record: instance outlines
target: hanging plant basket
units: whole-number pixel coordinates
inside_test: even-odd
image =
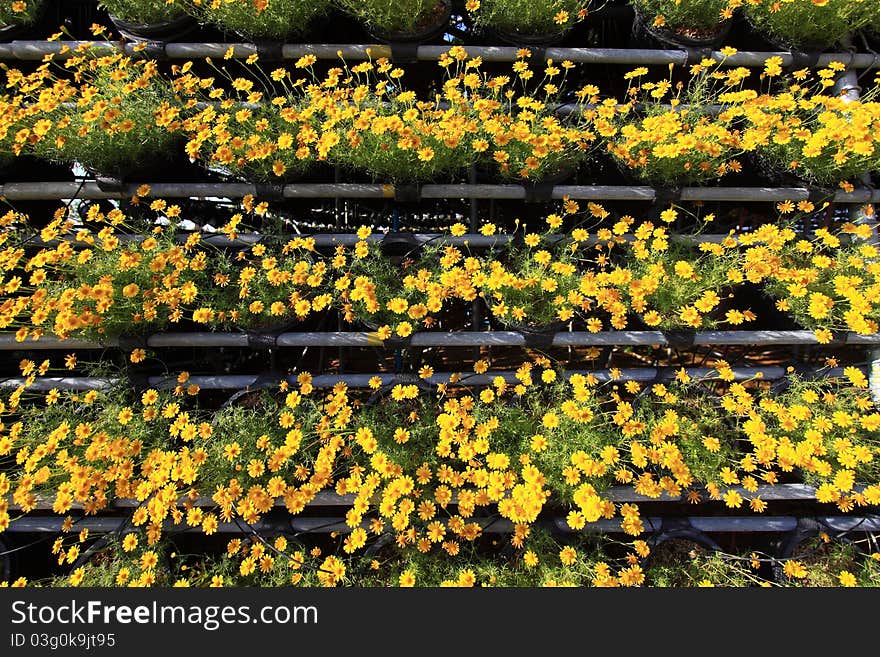
[[[170,20],[157,23],[139,23],[126,21],[111,14],[108,16],[118,32],[123,36],[133,41],[165,43],[178,40],[196,28],[198,24],[195,18],[186,14],[182,14]]]
[[[437,0],[434,12],[420,25],[413,31],[385,31],[375,28],[368,28],[371,36],[384,43],[420,43],[427,42],[442,34],[446,29],[452,16],[452,0]]]
[[[632,35],[635,42],[647,45],[658,45],[668,48],[676,49],[683,48],[716,48],[722,45],[730,32],[733,21],[728,19],[718,23],[715,30],[706,31],[685,27],[674,29],[654,27],[639,10],[638,5],[633,5],[635,15],[632,30]]]

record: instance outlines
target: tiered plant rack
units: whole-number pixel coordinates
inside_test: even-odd
[[[779,484],[750,491],[771,504],[783,504],[786,512],[748,515],[726,513],[704,494],[702,502],[682,513],[684,499],[663,494],[657,499],[638,494],[629,486],[617,486],[602,494],[616,503],[650,504],[651,514],[643,518],[646,532],[655,534],[684,527],[703,532],[787,534],[796,531],[802,518],[809,518],[835,532],[880,531],[880,517],[873,508],[848,515],[816,501],[814,487],[802,484]],[[155,198],[239,199],[251,194],[258,200],[321,199],[396,199],[400,191],[394,185],[334,182],[263,185],[244,183],[154,183],[147,180],[130,183],[114,190],[89,179],[71,181],[0,182],[0,196],[11,202],[50,200],[126,200],[145,182]],[[265,335],[241,332],[158,332],[139,340],[150,349],[185,347],[224,347],[246,349],[277,349],[311,347],[383,349],[401,352],[397,340],[384,345],[373,333],[358,331],[304,331]],[[488,248],[511,241],[511,234],[483,235],[479,233],[479,200],[533,201],[528,186],[517,184],[426,184],[418,186],[418,198],[470,200],[470,233],[460,236],[414,233],[415,240]],[[257,523],[220,522],[218,534],[287,533],[299,535],[349,532],[343,518],[353,498],[325,490],[308,505],[308,515],[290,517],[279,498],[274,511]],[[693,63],[722,53],[708,49],[673,49],[533,47],[539,57],[585,64],[644,66]],[[232,46],[235,60],[262,53],[264,47],[251,43],[152,43],[145,49],[128,42],[90,41],[92,49],[162,60],[223,58]],[[489,347],[528,347],[528,336],[515,330],[487,330],[475,320],[471,331],[415,332],[406,343],[408,348]],[[714,187],[685,187],[676,191],[679,201],[758,203],[811,200],[815,191],[805,187]],[[689,346],[751,346],[818,345],[812,330],[722,330],[694,332]],[[547,347],[677,346],[665,331],[564,332],[553,334]],[[642,185],[562,185],[546,189],[541,202],[568,198],[598,201],[654,202],[663,197],[661,190]],[[307,54],[329,61],[341,56],[350,61],[398,56],[396,49],[386,44],[296,44],[279,44],[282,60],[295,60]],[[858,100],[858,72],[880,66],[880,54],[853,51],[817,54],[806,62],[815,69],[840,61],[847,67],[837,78],[835,90]],[[45,336],[20,342],[9,333],[0,335],[0,352],[66,351],[119,348],[125,340],[109,339],[101,342]],[[138,500],[116,499],[99,515],[84,515],[81,505],[73,505],[74,526],[103,534],[124,531]],[[67,58],[81,41],[16,40],[0,44],[0,60],[37,62],[52,53],[58,59]],[[24,537],[58,533],[65,519],[52,513],[52,503],[41,500],[32,512],[12,521],[6,532]],[[379,376],[383,384],[418,382],[419,376],[402,372],[371,372],[351,374],[315,373],[313,386],[329,388],[341,381],[354,388],[367,388],[372,377]],[[880,335],[836,334],[831,347],[846,345],[866,349],[873,399],[880,402]],[[192,375],[188,381],[205,390],[240,390],[266,383],[267,374]],[[805,64],[804,53],[789,51],[741,51],[725,57],[725,66],[761,67],[769,56],[779,56],[783,67]],[[78,390],[105,389],[119,382],[115,379],[75,376],[37,379],[31,390],[67,389]],[[829,201],[851,207],[854,221],[871,221],[857,212],[860,205],[880,202],[880,192],[865,181],[851,192],[837,191]],[[666,367],[619,368],[614,378],[648,383],[672,379],[678,368]],[[517,58],[517,46],[466,46],[468,54],[490,62],[514,62]],[[768,381],[785,377],[785,366],[733,367],[735,380],[750,380],[760,371]],[[263,239],[263,235],[242,233],[234,241],[220,234],[203,233],[202,239],[217,246],[253,245]],[[449,45],[420,45],[406,54],[409,61],[432,62],[448,51]],[[514,371],[492,371],[486,374],[459,373],[466,386],[488,386],[497,375],[515,383]],[[318,247],[355,244],[354,233],[316,232],[313,236]],[[511,534],[514,525],[501,517],[478,519],[486,533]],[[621,532],[619,520],[603,520],[587,523],[582,532]],[[538,523],[560,533],[572,532],[562,516],[549,516]],[[686,369],[693,377],[713,377],[717,371],[703,366]],[[154,375],[145,381],[151,386],[173,386],[177,380]],[[427,380],[432,384],[447,383],[452,372],[438,372]],[[13,376],[0,380],[0,387],[18,387],[25,379]],[[612,380],[608,369],[588,370],[601,381]],[[701,235],[699,241],[718,241],[726,235]],[[195,506],[215,506],[209,498],[198,498]],[[198,528],[174,526],[176,532],[196,532]],[[144,239],[137,236],[119,235],[121,240]],[[747,494],[741,486],[722,488]],[[556,109],[562,115],[572,108],[562,105]],[[381,241],[381,233],[369,238]]]

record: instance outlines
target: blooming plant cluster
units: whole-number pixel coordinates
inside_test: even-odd
[[[317,160],[361,170],[394,181],[423,181],[464,171],[470,165],[496,166],[504,177],[536,178],[587,159],[594,139],[584,105],[595,100],[597,88],[588,86],[580,90],[580,108],[571,121],[561,121],[548,108],[558,96],[572,63],[547,64],[539,87],[526,89],[534,74],[523,54],[514,67],[516,85],[509,76],[490,76],[480,71],[480,58],[469,58],[463,48],[453,48],[440,61],[446,78],[442,93],[430,100],[421,99],[402,84],[403,71],[384,58],[351,66],[332,68],[323,79],[313,73],[314,56],[301,57],[294,72],[279,68],[270,73],[273,94],[267,97],[256,69],[248,68],[238,77],[219,67],[217,79],[233,89],[234,97],[212,79],[197,78],[184,66],[174,84],[183,93],[199,93],[216,102],[185,121],[188,155],[249,179],[277,179],[304,170]]]
[[[477,26],[514,37],[558,37],[563,35],[592,11],[599,9],[598,5],[590,0],[541,0],[537,1],[519,0],[468,0],[466,8],[474,19]]]
[[[753,310],[737,301],[737,291],[745,284],[760,285],[777,306],[827,345],[838,330],[868,334],[878,332],[880,294],[878,254],[870,225],[847,222],[834,231],[819,228],[809,239],[782,225],[766,224],[749,233],[726,235],[719,241],[671,235],[668,227],[680,214],[673,206],[662,212],[659,223],[622,216],[612,227],[590,232],[580,224],[610,214],[600,205],[590,202],[585,213],[571,198],[562,202],[562,211],[547,216],[545,232],[522,231],[510,245],[473,254],[465,247],[432,241],[410,245],[397,255],[385,252],[383,238],[362,226],[352,247],[339,245],[330,253],[320,254],[312,237],[264,238],[255,245],[231,251],[175,227],[182,218],[180,207],[158,198],[148,204],[168,226],[141,227],[117,208],[106,213],[93,205],[85,217],[95,228],[79,226],[64,207],[41,231],[28,227],[26,216],[11,211],[4,215],[3,290],[0,300],[0,326],[14,330],[19,341],[48,334],[102,340],[130,332],[144,333],[177,324],[262,331],[294,324],[315,314],[335,309],[348,324],[362,323],[383,340],[437,327],[446,312],[482,299],[499,325],[530,331],[557,330],[571,321],[591,332],[642,325],[663,330],[712,328],[718,325],[738,326],[760,319]],[[235,239],[248,217],[237,212],[222,229],[227,236]],[[247,196],[243,205],[251,217],[265,214],[267,206]],[[462,223],[450,227],[450,237],[461,236],[468,230]],[[37,236],[50,246],[25,249]],[[578,223],[569,232],[560,230],[565,221]],[[137,190],[145,204],[149,186]],[[784,217],[794,204],[779,204]],[[496,228],[487,223],[482,232],[490,236]],[[710,226],[713,216],[706,215],[702,226]]]
[[[856,181],[861,175],[879,168],[880,159],[875,140],[880,112],[876,88],[867,89],[854,104],[847,95],[832,94],[825,91],[834,86],[835,72],[842,70],[841,64],[834,63],[812,75],[807,71],[796,72],[793,77],[783,79],[777,93],[760,95],[744,105],[739,112],[747,123],[741,137],[744,147],[749,150],[754,149],[758,156],[784,174],[794,175],[822,185],[833,187],[841,180]],[[764,74],[771,79],[781,73],[781,57],[772,57],[765,62]]]
[[[833,45],[844,37],[876,23],[879,10],[876,3],[866,0],[736,0],[736,4],[741,5],[748,19],[763,33],[782,44],[804,50],[826,48]]]
[[[303,318],[326,307],[331,299],[326,289],[327,264],[312,258],[313,242],[297,237],[271,248],[263,244],[231,254],[202,243],[197,233],[179,241],[173,227],[163,231],[160,227],[136,241],[121,241],[113,230],[125,225],[126,217],[117,208],[106,215],[93,205],[88,218],[105,226],[95,233],[83,228],[75,230],[63,211],[39,233],[46,242],[62,236],[70,236],[28,258],[24,250],[10,247],[6,252],[10,271],[21,271],[10,279],[20,294],[7,298],[5,327],[9,327],[16,314],[27,313],[36,335],[46,328],[60,337],[83,335],[95,338],[112,337],[144,327],[168,326],[188,319],[198,325],[262,328]],[[167,216],[175,217],[181,209],[158,199],[150,205]],[[242,219],[236,214],[227,228]]]
[[[2,99],[10,111],[0,126],[0,153],[29,154],[69,163],[76,161],[98,172],[120,177],[164,154],[184,154],[222,173],[257,182],[284,182],[305,172],[318,161],[336,164],[394,182],[423,182],[462,174],[470,166],[487,169],[504,178],[538,180],[574,170],[604,148],[627,172],[644,181],[670,186],[715,181],[742,170],[741,157],[750,153],[785,172],[827,185],[847,187],[878,165],[876,90],[868,90],[858,102],[828,90],[843,64],[832,63],[812,76],[805,69],[783,77],[779,57],[768,59],[761,77],[769,86],[765,94],[745,87],[750,70],[723,66],[735,49],[724,49],[721,60],[705,59],[691,67],[689,83],[644,80],[650,71],[642,67],[624,75],[630,82],[624,102],[601,98],[600,89],[591,83],[574,90],[574,109],[564,118],[553,114],[574,63],[547,60],[541,69],[529,62],[530,52],[522,48],[509,76],[489,74],[463,47],[453,46],[438,62],[443,69],[442,88],[430,100],[405,87],[402,70],[384,58],[331,68],[324,77],[315,73],[315,56],[304,56],[292,67],[263,71],[255,54],[242,63],[239,75],[226,64],[210,61],[216,76],[196,76],[192,62],[174,66],[171,80],[159,74],[156,62],[119,55],[99,55],[83,43],[63,62],[46,61],[32,74],[9,68],[6,73],[10,94]]]
[[[435,572],[450,574],[442,562],[460,563],[459,555],[474,557],[484,534],[481,519],[490,505],[516,528],[511,539],[526,570],[541,562],[532,545],[548,541],[534,525],[545,508],[568,509],[566,523],[574,531],[602,518],[619,521],[621,532],[637,538],[630,548],[643,557],[651,552],[639,537],[645,529],[637,504],[617,504],[603,494],[615,483],[633,484],[635,491],[652,499],[667,495],[698,502],[704,494],[734,509],[746,505],[760,514],[766,507],[758,487],[793,477],[818,485],[819,497],[845,510],[880,502],[877,462],[880,415],[866,393],[867,381],[859,369],[847,368],[845,377],[808,380],[790,374],[782,394],[737,382],[714,389],[680,371],[675,381],[644,387],[634,381],[608,386],[580,373],[563,379],[544,357],[519,367],[515,386],[500,378],[477,393],[461,387],[467,378],[441,384],[426,398],[415,385],[399,384],[376,395],[365,405],[343,384],[319,392],[306,372],[272,390],[249,392],[213,412],[199,405],[199,389],[181,372],[173,389],[38,392],[30,387],[51,369],[50,362],[21,361],[25,384],[3,396],[0,456],[14,456],[15,465],[0,474],[0,491],[11,496],[0,512],[0,531],[44,501],[58,514],[70,513],[76,504],[92,515],[117,500],[137,499],[130,532],[88,571],[76,568],[70,582],[162,583],[174,569],[155,566],[162,557],[167,525],[197,527],[208,536],[235,519],[253,525],[279,504],[295,517],[323,490],[353,497],[345,522],[348,528],[336,554],[303,553],[281,540],[274,550],[233,541],[228,556],[208,565],[201,581],[237,582],[227,558],[235,556],[241,578],[260,572],[284,583],[337,585],[369,555],[364,550],[388,534],[386,570],[392,569],[402,584],[426,568],[423,557],[433,555]],[[562,569],[544,580],[602,583],[612,572],[598,570],[599,552],[569,545],[559,551]],[[75,563],[89,532],[74,542],[61,535],[55,544],[60,563]],[[617,584],[642,584],[641,568],[631,563],[614,575]],[[733,374],[723,362],[717,367],[720,381],[730,381]]]
[[[254,39],[269,39],[281,41],[285,39],[305,32],[315,20],[329,11],[331,7],[331,0],[311,0],[307,3],[300,0],[172,0],[166,5],[188,13],[203,21]]]
[[[136,60],[121,54],[96,56],[85,43],[57,71],[50,61],[43,64],[33,73],[25,74],[16,69],[7,69],[7,86],[16,91],[10,102],[17,110],[5,135],[8,148],[15,154],[28,154],[69,164],[76,162],[102,174],[119,175],[138,167],[151,164],[180,145],[181,113],[184,104],[173,93],[170,83],[158,73],[156,61]]]
[[[713,107],[717,107],[722,96],[730,99],[742,96],[740,86],[750,73],[748,69],[720,69],[714,60],[706,59],[692,67],[688,83],[675,85],[669,80],[634,83],[649,72],[646,68],[637,69],[624,75],[629,81],[628,104],[618,107],[609,103],[604,106],[605,114],[597,125],[598,132],[608,139],[608,149],[616,161],[640,179],[657,184],[690,184],[719,178],[730,172],[741,171],[741,163],[736,158],[744,153],[736,110],[732,108],[713,114]]]

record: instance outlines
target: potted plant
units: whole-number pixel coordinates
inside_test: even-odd
[[[553,247],[546,240],[550,233],[542,235],[531,233],[524,236],[523,245],[507,245],[503,253],[495,249],[488,251],[479,269],[474,272],[473,280],[489,308],[493,317],[504,327],[528,333],[552,333],[560,330],[574,319],[590,317],[595,301],[581,291],[582,273],[578,270],[585,260],[581,245],[576,242]]]
[[[423,552],[410,546],[399,547],[390,545],[380,553],[375,561],[365,558],[354,564],[353,576],[358,586],[386,587],[538,587],[610,585],[612,579],[617,586],[617,577],[610,575],[610,560],[606,553],[608,541],[591,536],[573,535],[562,537],[541,528],[535,528],[512,549],[511,544],[496,546],[464,544],[456,555],[440,554],[435,550]],[[602,577],[608,571],[609,577]]]
[[[599,119],[594,123],[596,131],[607,140],[607,149],[623,172],[638,181],[669,187],[688,185],[712,181],[741,170],[741,162],[736,159],[743,151],[736,113],[733,109],[715,110],[721,99],[735,95],[732,89],[720,84],[712,74],[717,62],[704,59],[687,83],[673,84],[669,78],[655,82],[633,82],[649,72],[643,68],[624,75],[629,79],[628,102],[615,108],[612,103],[605,103]]]
[[[461,263],[462,255],[453,247],[442,247],[432,244],[408,250],[400,255],[384,256],[381,242],[368,241],[369,229],[363,228],[359,233],[362,237],[349,252],[343,246],[338,247],[332,264],[336,271],[334,284],[344,319],[349,322],[359,321],[368,328],[390,337],[392,331],[400,337],[407,337],[420,326],[430,328],[436,325],[440,314],[456,298],[472,302],[477,293]]]
[[[830,343],[834,331],[852,331],[863,335],[877,332],[880,316],[873,292],[875,281],[871,272],[875,269],[878,257],[877,248],[867,242],[873,234],[869,226],[846,223],[836,233],[820,227],[810,239],[799,239],[791,228],[774,229],[765,227],[748,237],[743,236],[747,272],[751,272],[750,279],[763,282],[764,291],[775,299],[777,309],[790,314],[798,324],[815,332],[820,343]]]
[[[489,30],[505,41],[517,45],[546,45],[560,41],[581,20],[587,15],[591,2],[586,0],[470,0],[465,4],[477,27]]]
[[[77,543],[69,546],[66,551],[68,561],[71,554],[79,555],[72,565],[69,575],[56,578],[50,582],[50,586],[105,587],[134,587],[171,586],[173,577],[168,561],[168,554],[173,549],[170,541],[150,542],[144,530],[127,532],[123,534],[107,534],[97,539],[87,538],[84,549]],[[56,542],[57,552],[65,551]]]
[[[615,473],[623,464],[613,458],[623,456],[620,432],[612,420],[613,405],[595,380],[576,373],[567,380],[555,379],[549,384],[539,384],[515,398],[512,409],[499,416],[512,434],[520,454],[526,454],[547,482],[547,486],[554,496],[553,504],[574,509],[581,514],[580,519],[594,521],[609,512],[608,503],[600,496],[616,484]]]
[[[683,533],[655,540],[645,564],[645,585],[653,587],[734,587],[771,586],[757,571],[762,561],[745,556],[725,554],[718,545],[706,535]]]
[[[404,71],[392,67],[386,59],[382,58],[375,63],[367,62],[353,67],[354,81],[336,91],[334,103],[324,108],[329,120],[324,125],[333,128],[333,142],[339,141],[329,156],[330,162],[368,172],[377,177],[397,183],[414,183],[428,181],[462,172],[478,159],[480,129],[477,112],[468,97],[457,88],[448,87],[444,98],[438,95],[431,101],[419,101],[415,93],[402,87],[397,80]],[[376,93],[366,91],[374,85],[380,90]],[[441,107],[441,101],[447,101],[448,107]]]
[[[208,169],[251,182],[281,184],[294,179],[308,171],[318,158],[313,146],[320,127],[315,113],[297,99],[281,99],[286,102],[277,104],[260,103],[255,106],[230,102],[222,103],[220,107],[209,106],[184,121],[183,127],[189,136],[186,152],[197,161],[203,162]]]
[[[880,166],[880,144],[877,136],[880,123],[880,103],[876,101],[877,90],[868,90],[860,100],[850,100],[827,92],[838,67],[834,66],[819,71],[815,76],[810,73],[795,80],[787,79],[779,93],[761,95],[742,104],[740,112],[746,122],[741,141],[747,150],[754,151],[763,169],[775,180],[787,183],[803,181],[829,189],[829,196],[843,180],[851,183]]]
[[[712,328],[722,321],[738,324],[756,319],[749,310],[728,309],[722,319],[728,289],[744,279],[741,272],[743,257],[735,238],[729,237],[719,243],[707,242],[698,243],[683,239],[671,239],[667,228],[643,221],[634,231],[635,239],[620,246],[620,270],[615,274],[616,286],[625,298],[624,303],[636,313],[645,325],[663,330]],[[678,212],[672,208],[663,211],[663,218],[674,220]]]
[[[719,47],[729,32],[732,21],[732,11],[727,0],[699,0],[688,2],[672,0],[634,0],[632,4],[635,12],[634,32],[641,32],[665,46],[680,47]]]
[[[775,2],[771,0],[749,0],[743,4],[745,15],[758,31],[775,45],[785,50],[794,49],[805,51],[814,50],[820,51],[832,46],[844,37],[865,27],[876,18],[876,5],[868,0],[830,0],[819,2],[811,0],[792,0],[785,2]]]
[[[195,19],[183,11],[180,5],[164,0],[100,0],[98,4],[109,12],[110,19],[116,29],[121,35],[134,41],[165,42],[177,40],[188,33],[197,26]]]
[[[338,472],[342,472],[348,461],[343,452],[346,442],[342,438],[344,425],[330,423],[348,416],[352,410],[344,390],[326,400],[310,396],[303,387],[285,392],[286,386],[281,389],[253,389],[234,395],[215,414],[212,421],[211,440],[203,443],[208,458],[193,486],[206,495],[211,495],[225,514],[238,509],[246,521],[252,523],[274,508],[276,499],[282,497],[291,514],[297,514],[320,492],[332,485]]]
[[[741,456],[737,418],[725,406],[729,402],[704,382],[697,380],[677,380],[669,383],[645,387],[632,402],[632,416],[625,405],[618,405],[624,411],[615,416],[615,422],[634,443],[631,471],[636,491],[657,498],[664,492],[673,497],[689,498],[681,492],[702,489],[718,492],[722,485],[738,482]],[[656,455],[650,447],[662,444],[663,448]]]
[[[117,209],[104,216],[96,205],[90,220],[109,224],[95,234],[84,228],[77,234],[87,247],[76,251],[64,241],[54,248],[44,248],[23,265],[29,282],[6,297],[10,299],[30,299],[30,303],[19,307],[18,314],[28,314],[27,322],[36,327],[51,326],[53,333],[62,339],[73,335],[100,340],[132,332],[144,332],[188,321],[201,325],[272,331],[327,308],[332,298],[326,288],[328,270],[325,264],[311,257],[312,244],[297,237],[273,249],[261,243],[236,255],[190,240],[180,244],[173,224],[168,230],[154,230],[142,240],[123,242],[113,234],[114,227],[125,226],[126,217]],[[43,236],[62,237],[70,227],[62,225],[63,216],[42,230]],[[179,209],[157,200],[156,210],[176,214]]]
[[[484,74],[479,89],[487,98],[479,104],[498,109],[483,122],[484,158],[500,178],[559,183],[572,176],[582,163],[589,161],[598,143],[597,136],[591,125],[595,112],[589,105],[598,103],[598,89],[593,85],[585,85],[576,91],[570,113],[563,118],[555,113],[554,106],[563,102],[567,76],[574,65],[566,60],[558,64],[548,60],[538,72],[544,75],[537,90],[530,83],[535,73],[529,66],[526,52],[520,51],[512,72],[515,83],[511,85],[498,85],[498,80]],[[507,94],[518,85],[519,95],[511,99]]]
[[[793,587],[880,587],[880,553],[871,550],[876,544],[876,539],[868,540],[847,536],[830,536],[827,531],[816,530],[812,532],[794,532],[783,545],[780,558],[774,565],[774,576],[779,585]]]
[[[29,113],[30,126],[24,152],[55,161],[69,163],[78,162],[100,179],[121,180],[137,174],[142,175],[152,167],[166,166],[180,140],[179,130],[183,105],[173,92],[169,83],[160,76],[154,61],[133,59],[121,54],[99,57],[87,52],[74,67],[79,81],[75,85],[44,70],[18,78],[17,91],[22,103],[39,107],[39,112]]]
[[[270,0],[266,2],[254,2],[254,0],[174,0],[184,6],[188,12],[200,20],[217,26],[225,30],[237,33],[249,39],[282,42],[288,38],[305,33],[315,21],[326,14],[331,6],[331,0]]]
[[[159,412],[163,403],[170,403],[173,395],[152,390],[146,404],[129,391],[117,388],[104,391],[51,391],[47,393],[25,392],[22,403],[16,410],[18,427],[12,447],[23,463],[10,478],[12,498],[27,513],[41,501],[50,502],[55,513],[66,513],[78,502],[89,512],[94,513],[106,508],[115,498],[131,498],[141,493],[147,496],[171,481],[159,483],[149,479],[163,452],[172,448],[169,430],[174,418],[165,417]],[[188,457],[185,467],[197,467]],[[195,413],[186,416],[196,422]]]
[[[452,9],[452,0],[337,0],[339,7],[365,25],[372,35],[384,42],[423,42],[431,40],[445,30],[451,17]]]
[[[0,5],[0,40],[9,40],[18,36],[38,19],[44,9],[44,0],[4,0]]]
[[[193,587],[278,587],[301,586],[316,587],[322,585],[316,573],[321,572],[322,560],[312,556],[300,538],[282,532],[262,533],[254,537],[232,538],[226,542],[225,550],[218,552],[197,551],[192,554],[177,554],[171,562],[176,575],[175,585]]]
[[[843,377],[807,379],[793,374],[786,377],[784,388],[777,387],[773,394],[763,397],[750,415],[750,422],[742,424],[758,452],[758,460],[784,472],[795,472],[802,481],[816,487],[816,499],[823,503],[834,503],[844,512],[851,510],[858,499],[864,501],[866,495],[872,499],[880,479],[875,453],[877,447],[879,414],[869,395],[867,378],[858,368],[848,366]],[[871,489],[858,494],[855,485],[866,485]],[[776,446],[771,450],[771,441]]]

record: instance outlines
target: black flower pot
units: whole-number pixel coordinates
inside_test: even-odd
[[[17,38],[27,31],[30,27],[30,25],[22,24],[9,24],[0,26],[0,42],[10,41]]]
[[[786,535],[781,544],[778,556],[772,564],[773,579],[778,585],[785,586],[791,584],[794,580],[785,574],[784,569],[786,561],[793,560],[801,560],[816,553],[805,552],[810,542],[815,541],[826,528],[821,524],[811,519],[802,518],[798,522],[798,528]],[[843,543],[851,545],[856,552],[855,559],[860,560],[867,557],[864,550],[859,545],[852,536],[846,535],[831,536],[828,544]],[[817,552],[821,552],[825,543],[818,547]],[[854,531],[859,531],[857,527]]]
[[[198,24],[195,18],[186,14],[182,14],[170,20],[158,23],[141,23],[125,21],[111,14],[110,19],[118,32],[123,36],[133,41],[165,43],[178,40],[196,28]]]
[[[442,34],[447,29],[452,13],[452,0],[438,0],[436,12],[427,24],[412,32],[388,32],[376,29],[369,29],[370,34],[379,41],[385,43],[420,43],[427,42]]]
[[[570,32],[570,28],[560,32],[540,34],[523,33],[506,30],[502,28],[490,26],[489,30],[491,34],[501,41],[509,45],[520,46],[544,47],[554,45],[560,42],[566,38]]]
[[[665,48],[677,49],[684,48],[710,48],[715,49],[722,45],[729,34],[733,20],[729,19],[718,24],[716,30],[705,35],[689,34],[666,28],[655,28],[640,11],[637,4],[634,4],[634,19],[632,31],[632,37],[635,42],[651,46],[658,45]]]
[[[648,575],[650,569],[662,555],[661,550],[675,550],[683,552],[689,548],[702,550],[708,553],[717,552],[722,552],[721,548],[711,537],[700,531],[687,526],[663,529],[651,535],[650,539],[647,541],[650,549],[648,556],[642,559],[641,566]]]

